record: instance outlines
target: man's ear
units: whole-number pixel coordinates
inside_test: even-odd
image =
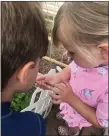
[[[100,48],[101,52],[101,54],[104,60],[108,60],[108,42],[105,42],[101,44],[96,47]]]
[[[32,61],[27,63],[18,71],[17,78],[20,82],[22,84],[27,84],[27,75],[29,71],[35,64],[36,63]]]

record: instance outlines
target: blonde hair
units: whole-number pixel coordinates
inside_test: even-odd
[[[52,34],[53,39],[53,43],[58,46],[59,40],[60,42],[59,37],[62,31],[65,36],[65,38],[69,46],[73,45],[75,49],[77,49],[86,59],[86,53],[91,55],[89,55],[87,56],[87,60],[91,62],[92,64],[93,58],[90,53],[86,48],[91,45],[97,45],[108,39],[108,2],[65,2],[61,7],[58,12],[55,18],[54,26]],[[63,24],[65,28],[62,28]]]

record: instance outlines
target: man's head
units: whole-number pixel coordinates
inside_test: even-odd
[[[37,75],[39,62],[40,58],[41,57],[45,55],[47,51],[49,42],[48,41],[48,36],[45,24],[40,5],[38,2],[2,2],[1,5],[1,14],[2,18],[1,27],[1,41],[2,39],[1,46],[2,44],[1,53],[1,65],[2,71],[1,69],[2,77],[2,90],[3,92],[6,88],[10,88],[16,91],[22,91],[31,87],[31,86],[35,81]]]

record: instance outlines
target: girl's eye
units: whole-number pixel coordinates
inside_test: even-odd
[[[70,52],[68,52],[68,56],[72,57],[73,55],[74,57],[74,53]]]

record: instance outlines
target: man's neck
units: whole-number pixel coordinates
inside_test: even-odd
[[[13,94],[12,90],[8,89],[5,89],[5,91],[4,89],[2,93],[1,91],[1,102],[10,102],[12,99]]]

